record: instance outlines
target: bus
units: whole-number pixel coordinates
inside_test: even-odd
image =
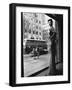
[[[45,40],[41,40],[29,39],[24,39],[23,42],[23,54],[28,54],[32,52],[33,50],[33,48],[39,48],[39,54],[42,54],[48,52],[48,51],[47,47],[48,49],[47,42]]]

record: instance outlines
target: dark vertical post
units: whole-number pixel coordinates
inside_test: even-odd
[[[58,33],[59,33],[59,36],[58,36],[59,38],[58,38],[58,42],[60,43],[58,44],[59,46],[58,47],[60,48],[57,50],[56,44],[55,41],[51,41],[52,42],[52,45],[51,46],[52,59],[50,64],[50,73],[49,73],[50,75],[56,75],[59,74],[59,72],[57,71],[57,69],[56,69],[56,62],[58,63],[58,62],[62,62],[63,63],[63,15],[59,15],[59,16],[58,15],[56,19],[58,24]],[[59,60],[55,60],[56,54],[57,52],[59,52]],[[60,73],[63,74],[63,71]],[[58,51],[58,50],[60,50]],[[55,61],[57,61],[55,62]],[[63,66],[62,66],[63,67]]]
[[[61,15],[61,17],[58,21],[58,25],[59,37],[59,62],[62,62],[63,60],[63,17]]]

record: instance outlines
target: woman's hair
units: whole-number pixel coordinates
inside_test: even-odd
[[[48,22],[50,21],[53,22],[53,20],[51,19],[49,19]]]

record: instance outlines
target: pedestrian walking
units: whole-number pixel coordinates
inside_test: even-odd
[[[40,55],[39,52],[39,47],[37,47],[37,52],[38,60]]]

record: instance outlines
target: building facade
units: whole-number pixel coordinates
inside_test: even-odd
[[[24,31],[23,38],[26,39],[30,39],[43,40],[43,30],[42,26],[44,22],[44,14],[36,13],[23,13],[23,33]]]
[[[48,16],[42,13],[34,13],[24,12],[23,15],[23,30],[24,34],[23,32],[23,38],[26,39],[31,39],[42,40],[46,40],[48,43],[49,39],[49,30],[48,27],[49,29],[48,23],[48,19],[52,19],[53,21],[53,26],[55,29],[55,20]]]

